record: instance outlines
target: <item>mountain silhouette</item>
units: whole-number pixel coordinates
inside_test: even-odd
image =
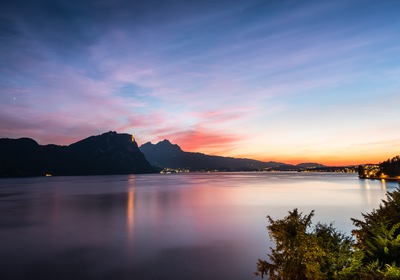
[[[211,170],[228,171],[248,171],[272,168],[280,166],[288,168],[292,166],[283,163],[270,161],[268,162],[264,162],[250,159],[226,157],[209,155],[201,153],[185,152],[177,144],[172,144],[166,139],[155,144],[148,142],[140,146],[140,150],[143,152],[150,164],[162,168],[185,169],[193,171],[207,171]]]
[[[295,165],[296,167],[301,168],[307,169],[314,168],[322,168],[327,166],[317,163],[313,163],[309,162],[311,163],[302,163]]]
[[[67,146],[49,145],[40,145],[34,140],[29,138],[11,139],[4,138],[0,140],[0,176],[6,177],[37,176],[43,176],[47,174],[56,175],[99,175],[122,174],[149,173],[157,172],[158,170],[150,165],[140,150],[130,134],[119,134],[115,132],[110,132],[96,136],[92,136]]]

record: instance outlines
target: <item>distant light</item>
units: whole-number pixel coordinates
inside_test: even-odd
[[[132,142],[135,142],[135,138],[133,133],[132,136]]]
[[[49,173],[46,173],[45,176],[47,177],[51,177],[53,175]]]

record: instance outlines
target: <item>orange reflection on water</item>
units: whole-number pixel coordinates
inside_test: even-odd
[[[134,215],[135,217],[134,208],[134,190],[133,186],[131,186],[128,191],[127,213],[127,223],[128,237],[130,241],[133,239],[134,225]]]

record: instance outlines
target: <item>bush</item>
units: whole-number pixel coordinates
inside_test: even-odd
[[[311,230],[311,222],[314,212],[304,216],[295,209],[282,219],[274,221],[270,216],[267,217],[269,221],[268,231],[271,239],[275,241],[275,248],[271,248],[271,254],[268,255],[270,262],[263,260],[258,260],[256,275],[263,277],[267,275],[271,280],[278,279],[333,279],[335,274],[349,264],[352,251],[352,242],[350,238],[339,232],[331,225],[319,223]]]
[[[332,224],[318,223],[311,228],[314,211],[311,211],[308,215],[304,215],[296,209],[289,211],[287,216],[279,220],[274,220],[268,215],[269,226],[267,226],[270,238],[274,241],[275,246],[268,255],[269,261],[258,259],[256,275],[261,277],[268,276],[270,280],[323,279],[400,279],[400,187],[392,192],[388,193],[387,198],[377,209],[368,214],[363,214],[364,220],[351,219],[357,228],[352,233],[356,241],[335,229]]]

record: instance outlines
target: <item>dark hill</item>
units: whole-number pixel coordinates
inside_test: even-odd
[[[136,142],[132,140],[132,136],[128,134],[119,134],[115,132],[110,132],[97,136],[92,136],[68,146],[49,145],[43,146],[33,140],[28,138],[14,139],[0,139],[0,176],[16,177],[23,176],[44,176],[45,174],[60,175],[97,175],[120,174],[149,173],[156,172],[156,169],[150,165],[138,147]]]
[[[183,151],[177,144],[171,144],[167,139],[155,144],[148,142],[142,145],[140,149],[144,154],[151,165],[157,166],[163,168],[188,169],[193,171],[208,170],[231,171],[244,171],[266,169],[285,165],[284,163],[274,162],[263,162],[255,160],[217,156],[213,156],[200,153],[187,152]]]
[[[296,167],[305,169],[316,168],[320,168],[325,167],[327,166],[317,163],[299,163],[301,164],[297,164]]]

